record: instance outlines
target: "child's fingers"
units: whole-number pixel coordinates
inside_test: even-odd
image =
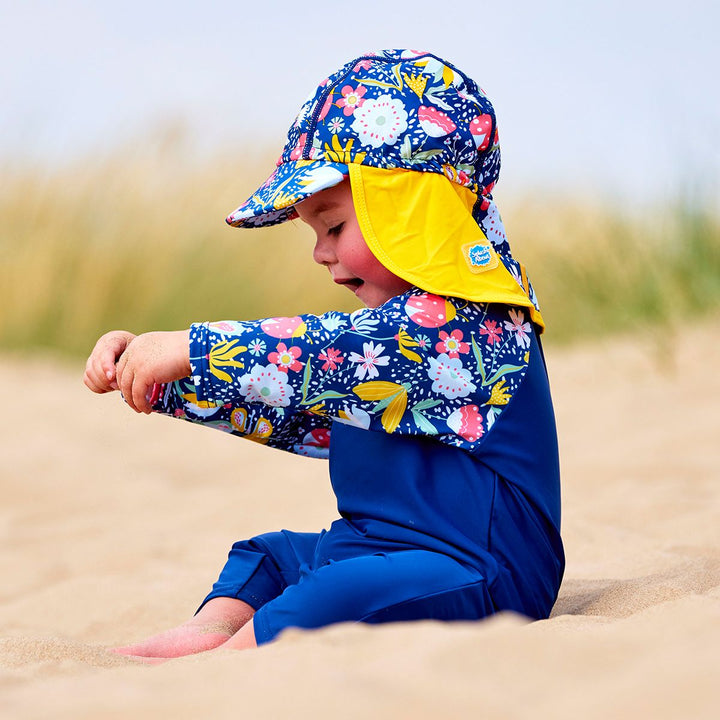
[[[132,393],[134,407],[139,412],[150,414],[151,410],[149,402],[149,398],[152,388],[152,383],[149,384],[144,378],[136,374],[133,380]]]
[[[129,407],[139,413],[149,414],[151,410],[148,396],[152,389],[153,381],[148,378],[148,374],[141,361],[133,357],[131,351],[122,355],[116,366],[117,385]]]
[[[85,385],[94,392],[99,393],[109,392],[113,389],[114,381],[114,370],[113,368],[112,378],[108,379],[107,374],[97,360],[91,356],[87,362],[83,380]]]
[[[124,353],[117,362],[116,367],[116,381],[118,388],[127,404],[134,410],[137,410],[134,404],[132,390],[134,374],[132,368],[128,366],[129,353]]]
[[[118,389],[116,374],[115,363],[135,337],[132,333],[125,331],[113,331],[102,336],[97,342],[87,361],[84,379],[85,385],[94,392],[103,393]]]

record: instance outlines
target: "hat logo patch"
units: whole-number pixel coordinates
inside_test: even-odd
[[[462,249],[465,260],[471,272],[476,273],[480,273],[492,269],[497,266],[498,262],[497,256],[492,250],[489,244],[481,242],[475,242],[464,245]]]

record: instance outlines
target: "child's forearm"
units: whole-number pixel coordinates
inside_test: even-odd
[[[280,449],[299,454],[316,457],[328,457],[330,419],[321,415],[268,407],[260,404],[250,404],[237,401],[217,404],[198,400],[193,379],[188,377],[171,383],[154,386],[151,400],[153,412],[200,424]]]

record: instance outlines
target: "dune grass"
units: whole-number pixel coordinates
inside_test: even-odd
[[[75,357],[86,355],[98,336],[113,327],[138,331],[181,328],[197,320],[258,317],[358,307],[348,291],[333,286],[311,259],[312,235],[298,222],[253,232],[228,228],[222,220],[263,181],[273,160],[268,157],[237,152],[233,161],[193,162],[161,144],[134,145],[94,161],[49,172],[33,166],[5,168],[0,189],[0,348],[7,350],[51,349]],[[517,202],[504,205],[500,199],[515,252],[527,265],[544,308],[549,340],[568,341],[600,332],[610,333],[669,323],[716,309],[720,304],[720,221],[708,211],[687,204],[636,217],[623,217],[611,208],[588,208],[571,200],[555,202],[551,210]]]
[[[637,331],[655,333],[715,312],[720,306],[720,217],[708,207],[682,198],[674,205],[631,215],[615,207],[565,203],[556,210],[525,206],[512,213],[508,224],[516,254],[527,264],[538,293],[549,329],[548,338],[563,342],[600,335]]]

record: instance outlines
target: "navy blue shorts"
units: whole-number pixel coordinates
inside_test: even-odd
[[[222,573],[204,602],[216,597],[230,597],[240,599],[256,609],[253,621],[256,641],[261,644],[271,641],[285,628],[315,628],[345,621],[375,623],[426,619],[449,620],[472,620],[484,617],[494,612],[485,577],[476,569],[438,552],[416,548],[398,547],[359,536],[344,520],[335,522],[330,533],[299,533],[284,531],[265,534],[234,544]],[[324,557],[323,541],[333,535],[333,560]],[[338,554],[337,535],[345,536],[341,544],[346,552]]]

